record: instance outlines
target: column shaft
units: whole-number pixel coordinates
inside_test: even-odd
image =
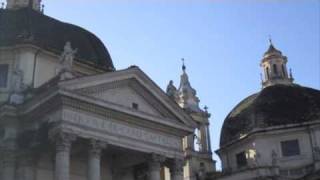
[[[15,172],[16,166],[15,159],[14,155],[10,153],[11,154],[4,153],[3,156],[4,156],[2,160],[2,176],[1,180],[15,180]]]
[[[172,163],[170,170],[171,176],[171,180],[182,180],[184,179],[183,170],[184,165],[184,161],[179,159],[175,159]]]
[[[207,137],[208,145],[208,149],[209,153],[212,153],[211,142],[210,132],[209,125],[206,126],[207,132]]]
[[[149,173],[149,180],[161,180],[161,164],[165,161],[165,157],[159,155],[153,154],[152,154],[150,158],[148,163]]]
[[[18,174],[17,180],[34,180],[35,178],[35,159],[32,153],[26,153],[22,155],[22,156],[19,160],[18,170],[17,176]]]
[[[73,141],[77,138],[73,135],[64,133],[60,133],[55,136],[56,149],[55,166],[55,175],[54,173],[55,180],[70,180],[70,153],[72,141]]]
[[[207,141],[208,143],[207,136],[207,131],[205,123],[204,125],[203,123],[200,127],[200,134],[201,138],[200,136],[201,142],[201,151],[203,152],[207,152],[208,150],[208,146]]]
[[[98,141],[92,140],[91,139],[88,155],[88,180],[101,180],[101,153],[102,149],[106,147],[106,144]]]
[[[94,155],[89,155],[88,166],[89,164],[88,171],[88,180],[100,180],[100,175],[101,177],[100,173],[101,169],[100,168],[100,158],[98,158]]]
[[[161,171],[161,167],[159,162],[150,162],[149,165],[149,180],[162,180],[160,179],[161,175],[160,173]]]
[[[60,151],[56,152],[55,167],[55,180],[70,180],[69,173],[70,175],[70,150],[63,150],[65,151]]]

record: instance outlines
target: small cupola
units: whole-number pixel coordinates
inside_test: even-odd
[[[40,12],[41,10],[41,0],[7,0],[7,9],[16,9],[25,8],[27,7],[32,8],[32,9]]]
[[[262,78],[262,84],[263,88],[266,87],[273,85],[280,84],[292,84],[294,79],[293,79],[291,71],[288,73],[287,67],[286,65],[288,61],[286,56],[284,56],[280,50],[276,49],[272,42],[271,38],[270,41],[269,49],[267,51],[264,55],[260,65],[262,66],[264,76]]]

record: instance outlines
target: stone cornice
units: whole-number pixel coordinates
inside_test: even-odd
[[[256,138],[261,135],[274,135],[280,133],[287,133],[291,131],[302,131],[309,127],[311,128],[315,127],[315,128],[319,127],[320,123],[320,120],[315,120],[313,121],[309,121],[309,122],[293,124],[276,126],[265,128],[258,128],[254,129],[249,133],[240,138],[241,139],[235,140],[233,141],[215,151],[218,154],[233,146],[237,145],[249,139],[250,138]]]
[[[91,112],[98,115],[113,117],[121,118],[121,120],[136,124],[150,128],[158,130],[163,130],[168,129],[167,133],[172,133],[180,131],[179,134],[184,136],[189,134],[193,132],[193,129],[185,127],[186,126],[171,122],[174,120],[165,120],[162,118],[150,115],[142,112],[134,111],[132,109],[121,106],[100,100],[96,98],[88,97],[76,94],[74,92],[62,91],[61,90],[61,94],[66,98],[63,98],[63,104],[76,109],[80,109],[86,111]]]

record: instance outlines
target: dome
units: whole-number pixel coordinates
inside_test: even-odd
[[[105,69],[109,71],[113,71],[114,67],[110,56],[106,48],[100,40],[93,34],[80,27],[59,21],[43,14],[30,8],[23,8],[16,10],[0,9],[0,47],[7,46],[11,46],[19,44],[32,44],[60,55],[66,42],[70,41],[73,48],[77,48],[79,50],[76,54],[76,61],[77,61],[91,65]]]
[[[239,140],[240,137],[249,133],[258,128],[265,128],[275,126],[291,124],[302,123],[320,119],[320,91],[315,89],[304,87],[293,84],[291,85],[276,85],[264,88],[263,90],[246,98],[235,107],[226,118],[223,125],[220,138],[220,148],[234,141]]]

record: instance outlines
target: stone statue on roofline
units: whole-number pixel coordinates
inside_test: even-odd
[[[24,91],[28,88],[27,87],[23,82],[24,75],[22,70],[17,67],[16,67],[14,71],[13,72],[13,80],[12,89],[12,93],[9,99],[10,104],[18,105],[23,103],[24,102],[24,98],[23,91]]]
[[[167,87],[166,92],[169,97],[174,100],[176,100],[178,98],[177,89],[174,85],[172,80],[171,79]]]
[[[72,68],[75,55],[76,54],[78,50],[77,49],[73,49],[71,45],[71,42],[67,41],[64,47],[64,49],[60,57],[60,63],[55,74],[60,75],[60,79],[63,80],[69,79],[73,78],[72,72]]]

